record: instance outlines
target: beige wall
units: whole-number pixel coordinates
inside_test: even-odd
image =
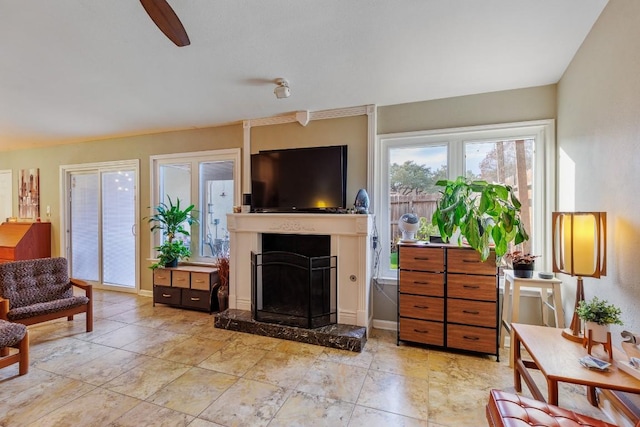
[[[304,127],[297,122],[277,125],[255,127],[251,129],[251,152],[255,153],[262,150],[320,146],[347,145],[347,193],[346,197],[347,207],[352,206],[358,189],[367,187],[367,145],[368,115],[310,121],[308,125]]]
[[[378,133],[382,134],[461,127],[470,126],[547,119],[556,118],[556,84],[536,87],[442,99],[381,107],[378,110]]]
[[[588,299],[594,295],[605,298],[622,308],[625,327],[615,327],[614,340],[619,341],[618,331],[626,329],[640,333],[640,264],[637,253],[640,242],[640,202],[638,186],[640,173],[640,2],[633,0],[611,0],[579,50],[558,85],[558,106],[557,139],[559,151],[559,210],[606,211],[608,218],[608,269],[606,277],[599,279],[585,278],[585,294]],[[575,278],[566,277],[563,289],[564,307],[572,313],[575,293]]]
[[[52,252],[54,256],[64,255],[60,252],[60,194],[59,169],[61,165],[66,165],[134,159],[140,159],[140,195],[139,208],[142,216],[147,216],[150,203],[150,181],[149,156],[153,155],[241,147],[243,134],[241,124],[230,126],[121,138],[44,148],[3,152],[0,156],[0,169],[12,169],[16,178],[20,169],[29,168],[40,168],[41,216],[47,205],[51,206],[52,236]],[[140,281],[142,289],[151,290],[151,271],[146,268],[149,264],[148,259],[150,252],[150,234],[146,223],[141,221],[140,259],[141,273]],[[14,191],[13,212],[17,215],[17,191]]]
[[[44,148],[3,152],[0,156],[0,170],[12,169],[16,178],[20,169],[40,167],[41,210],[43,216],[47,205],[51,207],[52,235],[52,251],[54,256],[64,255],[60,252],[60,196],[59,167],[65,165],[136,159],[140,159],[140,196],[139,207],[142,217],[147,216],[150,204],[150,169],[149,157],[153,155],[243,147],[243,129],[241,124],[227,126],[112,139]],[[300,146],[348,145],[348,185],[347,204],[352,202],[358,189],[366,186],[367,152],[367,116],[311,121],[305,128],[297,123],[257,127],[251,128],[251,139],[252,151]],[[140,282],[141,289],[150,291],[152,287],[152,272],[147,269],[150,250],[150,233],[146,223],[141,221],[140,258],[141,273]],[[17,191],[13,193],[13,213],[17,214]]]
[[[556,84],[537,87],[444,99],[381,107],[378,108],[378,134],[406,132],[514,122],[527,121],[556,118]],[[391,284],[380,288],[374,286],[373,295],[375,319],[395,322],[396,316],[397,287]],[[524,307],[526,317],[528,308]],[[531,321],[535,322],[535,315]]]

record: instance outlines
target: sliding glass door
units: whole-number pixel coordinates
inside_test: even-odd
[[[90,281],[102,287],[134,290],[137,289],[137,239],[136,235],[137,213],[137,166],[105,166],[95,168],[84,168],[80,170],[68,170],[67,175],[68,190],[67,239],[67,249],[72,277]]]

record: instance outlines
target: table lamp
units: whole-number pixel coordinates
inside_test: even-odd
[[[589,277],[598,278],[606,275],[606,212],[552,212],[553,265],[553,271],[568,274],[572,276],[577,276],[577,283],[575,305],[570,328],[563,330],[562,335],[567,339],[581,343],[583,339],[580,320],[576,310],[584,298],[583,277]]]

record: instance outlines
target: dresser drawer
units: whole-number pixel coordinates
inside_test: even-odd
[[[420,296],[400,294],[400,312],[402,317],[416,318],[419,319],[437,321],[444,321],[444,299],[442,298]]]
[[[430,296],[444,297],[444,274],[440,273],[432,273],[416,271],[406,271],[400,270],[400,292],[403,293]]]
[[[191,289],[208,291],[210,290],[211,276],[210,274],[206,273],[195,272],[191,272]]]
[[[171,286],[171,270],[167,270],[162,268],[158,268],[153,271],[153,281],[154,285],[158,285]]]
[[[412,247],[401,246],[399,250],[399,269],[437,272],[444,272],[444,248]]]
[[[184,271],[172,270],[172,277],[171,284],[173,287],[188,288],[190,287],[190,271]]]
[[[442,346],[444,345],[444,324],[442,323],[413,319],[409,319],[401,317],[400,320],[400,339],[403,340],[427,344]]]
[[[453,348],[493,354],[497,354],[497,330],[470,326],[456,325],[447,325],[447,346]]]
[[[460,274],[447,274],[447,296],[450,298],[462,298],[495,302],[497,298],[497,287],[496,276],[480,276]]]
[[[159,303],[173,305],[179,305],[181,301],[181,289],[163,286],[159,286],[155,285],[153,292],[154,303]]]
[[[496,304],[491,302],[473,301],[465,300],[447,299],[447,323],[458,323],[477,326],[481,326],[495,328],[497,327],[497,321]]]
[[[470,249],[457,249],[449,248],[447,255],[447,271],[450,273],[459,273],[483,275],[496,275],[496,269],[495,252],[491,252],[487,260],[483,262],[480,259],[480,254],[474,250]]]
[[[182,306],[199,309],[203,309],[209,311],[211,307],[211,293],[207,291],[188,289],[182,290],[182,298],[181,302]]]

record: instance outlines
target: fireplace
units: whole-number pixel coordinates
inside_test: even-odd
[[[359,214],[261,213],[240,213],[227,215],[227,224],[230,235],[230,262],[229,309],[244,310],[251,318],[252,302],[251,275],[251,252],[258,253],[264,252],[262,245],[264,234],[272,234],[325,235],[330,237],[330,256],[337,256],[337,324],[369,327],[371,320],[371,296],[370,292],[371,274],[371,257],[369,236],[373,226],[372,216]]]
[[[253,320],[311,329],[337,323],[337,257],[330,256],[331,236],[325,235],[272,234],[265,232],[262,236],[262,253],[251,252],[252,268],[252,314]]]

